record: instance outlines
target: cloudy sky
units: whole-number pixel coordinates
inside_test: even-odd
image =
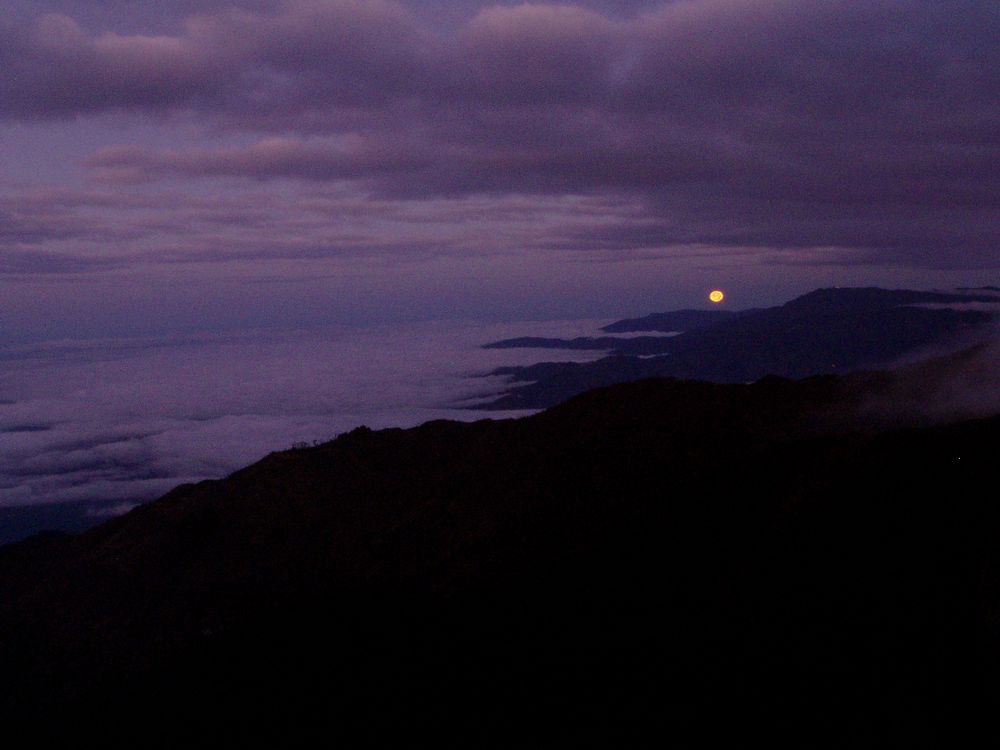
[[[141,335],[265,326],[468,317],[503,319],[617,315],[702,302],[705,288],[725,284],[735,305],[775,302],[822,284],[865,283],[924,287],[995,281],[998,265],[1000,170],[1000,8],[994,0],[590,0],[561,4],[426,0],[106,0],[1,0],[0,54],[0,343],[83,336]]]

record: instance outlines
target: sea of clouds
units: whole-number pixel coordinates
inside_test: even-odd
[[[504,381],[487,373],[498,366],[534,363],[540,359],[581,361],[599,357],[600,352],[481,349],[483,343],[506,337],[534,335],[567,336],[593,334],[604,320],[512,323],[429,322],[379,327],[329,327],[317,330],[257,330],[225,334],[175,335],[156,338],[48,342],[0,349],[0,510],[74,503],[91,516],[114,515],[160,495],[180,483],[219,478],[268,454],[300,443],[326,440],[362,424],[373,428],[411,426],[437,418],[465,420],[518,415],[463,409],[502,389]]]

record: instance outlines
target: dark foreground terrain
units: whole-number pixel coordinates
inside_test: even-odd
[[[904,374],[761,381],[747,386],[653,379],[592,392],[531,418],[470,424],[435,422],[412,430],[355,431],[320,447],[274,454],[227,479],[179,488],[161,499],[77,537],[47,536],[0,549],[0,717],[8,737],[26,729],[37,743],[90,737],[140,746],[223,746],[236,741],[337,746],[666,747],[939,747],[995,744],[1000,678],[1000,515],[996,492],[1000,417],[937,424],[892,409],[956,364],[951,360]]]

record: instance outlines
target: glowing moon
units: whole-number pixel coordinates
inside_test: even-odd
[[[710,301],[714,303],[718,303],[722,302],[725,296],[721,290],[714,290],[710,292],[709,297]]]

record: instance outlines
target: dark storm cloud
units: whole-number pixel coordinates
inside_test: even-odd
[[[51,13],[42,16],[29,25],[0,27],[0,111],[12,118],[60,117],[114,110],[167,111],[190,108],[211,114],[223,111],[234,113],[303,105],[302,100],[322,94],[324,105],[371,102],[396,88],[413,84],[423,57],[418,50],[420,36],[408,22],[408,14],[397,5],[379,0],[294,0],[274,14],[233,8],[187,17],[179,35],[120,34],[113,32],[90,33],[69,16]]]
[[[60,217],[50,217],[26,216],[5,209],[0,204],[0,247],[9,247],[62,239],[73,235],[73,229]]]
[[[99,240],[107,240],[113,234],[98,226],[92,226],[74,217],[62,214],[24,215],[7,210],[0,204],[0,277],[43,274],[72,274],[111,268],[116,265],[115,259],[108,257],[87,257],[77,254],[65,254],[44,249],[42,245],[87,236]]]
[[[263,179],[287,177],[324,181],[350,179],[376,178],[386,174],[427,170],[433,160],[430,154],[385,143],[371,143],[359,136],[352,136],[344,143],[333,146],[317,146],[285,138],[269,138],[246,148],[213,151],[203,150],[184,152],[153,152],[135,147],[114,147],[103,149],[87,161],[88,165],[100,171],[105,179],[131,181],[145,179],[161,174],[180,174],[188,176],[236,176]]]
[[[0,30],[0,114],[10,119],[71,117],[110,111],[193,117],[220,132],[256,136],[254,145],[163,150],[133,145],[103,149],[88,164],[108,183],[185,178],[297,179],[348,184],[370,196],[400,199],[511,194],[627,196],[642,205],[642,223],[603,227],[607,240],[580,238],[586,244],[627,249],[686,243],[787,248],[835,247],[831,259],[957,267],[995,266],[1000,235],[996,198],[1000,190],[1000,12],[994,0],[759,0],[685,0],[671,3],[465,4],[467,13],[452,24],[433,23],[434,13],[385,0],[296,0],[208,9],[153,35],[87,31],[67,15],[49,15]]]

